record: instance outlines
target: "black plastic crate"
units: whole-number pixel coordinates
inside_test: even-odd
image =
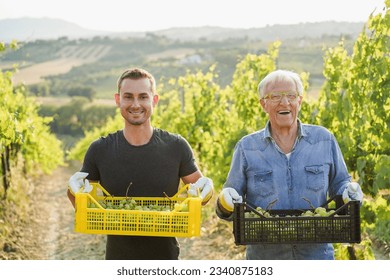
[[[257,212],[253,207],[246,203],[236,203],[233,215],[233,231],[236,245],[240,245],[266,243],[292,244],[303,243],[360,243],[361,239],[360,222],[360,201],[351,201],[346,204],[343,203],[341,196],[336,196],[335,198],[329,199],[324,206],[328,211],[335,210],[332,215],[325,217],[306,217],[300,216],[302,213],[313,209],[287,210],[269,210],[270,217],[266,217]],[[244,214],[251,212],[256,213],[256,217],[248,217]],[[328,208],[331,201],[335,201],[335,208]],[[276,215],[280,217],[271,217]]]

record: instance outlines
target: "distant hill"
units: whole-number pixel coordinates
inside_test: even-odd
[[[0,20],[0,41],[9,42],[13,40],[24,41],[33,41],[39,39],[55,39],[65,36],[74,39],[74,38],[91,37],[101,35],[105,35],[107,32],[86,29],[76,24],[64,20],[48,18],[30,18],[26,17],[24,18]]]
[[[305,37],[314,38],[320,38],[323,36],[333,36],[348,35],[354,38],[361,32],[364,25],[364,22],[357,22],[353,23],[349,22],[339,22],[330,21],[326,22],[304,23],[289,25],[273,25],[261,28],[240,29],[216,27],[207,26],[203,27],[183,28],[173,28],[155,32],[158,35],[163,35],[169,38],[185,41],[186,40],[193,40],[204,39],[218,41],[229,39],[242,39],[246,38],[250,39],[266,41],[282,40],[294,38],[301,38]]]
[[[212,41],[218,41],[231,38],[241,39],[246,38],[266,41],[281,40],[306,37],[319,38],[325,35],[336,36],[343,35],[347,35],[353,38],[357,36],[362,30],[364,22],[318,22],[316,23],[303,23],[291,25],[274,25],[261,28],[241,29],[216,27],[210,26],[186,28],[188,27],[180,27],[151,32],[146,32],[161,36],[165,36],[168,38],[181,41],[192,41],[201,39]],[[142,37],[147,34],[144,32],[110,32],[86,29],[78,25],[64,20],[48,18],[20,18],[16,19],[6,19],[0,20],[0,41],[9,42],[13,40],[22,41],[34,41],[38,39],[57,39],[60,37],[68,37],[69,39],[86,38],[97,36],[124,37]]]

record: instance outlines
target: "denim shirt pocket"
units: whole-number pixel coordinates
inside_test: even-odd
[[[314,191],[318,191],[325,188],[325,177],[324,166],[322,165],[313,165],[311,166],[307,166],[305,167],[306,179],[306,188]]]
[[[257,192],[260,196],[264,198],[272,195],[276,192],[274,190],[274,186],[272,178],[272,169],[268,171],[261,172],[254,174],[255,187],[256,185]]]

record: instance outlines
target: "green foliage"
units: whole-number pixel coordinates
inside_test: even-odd
[[[359,175],[360,181],[365,182],[369,193],[377,194],[379,190],[384,189],[390,189],[390,156],[382,154],[378,155],[370,154],[363,157],[357,158],[357,171]]]
[[[389,55],[390,49],[390,27],[389,23],[390,19],[389,7],[387,6],[382,13],[370,16],[367,25],[361,33],[354,45],[353,52],[350,56],[345,49],[342,42],[336,47],[327,51],[324,58],[324,75],[326,80],[321,93],[319,105],[318,120],[319,124],[326,126],[334,133],[339,142],[349,169],[356,174],[366,194],[376,195],[379,189],[389,187],[388,177],[385,175],[390,173],[390,166],[385,164],[390,151],[390,94],[390,59]]]
[[[27,90],[30,95],[37,96],[48,96],[50,92],[50,89],[48,83],[44,82],[41,82],[43,83],[34,84],[27,87]]]
[[[83,97],[75,97],[68,103],[61,106],[45,105],[41,105],[39,112],[40,116],[52,116],[53,119],[50,124],[51,131],[57,135],[70,135],[74,137],[80,137],[84,136],[85,132],[92,130],[96,127],[100,127],[106,124],[107,120],[115,115],[115,109],[113,106],[105,105],[91,105],[89,100]]]
[[[377,195],[373,200],[367,200],[364,204],[362,208],[362,214],[364,226],[363,228],[369,233],[374,234],[375,237],[388,243],[390,243],[390,208],[389,201],[385,199],[382,195]]]
[[[46,61],[51,58],[56,58],[59,50],[69,42],[65,39],[61,38],[57,40],[37,40],[26,43],[19,44],[15,41],[11,42],[9,46],[9,50],[6,51],[3,58],[6,61],[18,61],[41,62]]]
[[[88,100],[92,100],[96,94],[96,90],[90,87],[82,86],[73,86],[69,88],[67,94],[72,97],[75,96],[80,96],[90,99]]]
[[[374,253],[371,247],[372,243],[369,239],[365,239],[359,244],[346,244],[340,243],[334,244],[335,252],[335,259],[338,260],[352,260],[350,259],[359,260],[374,260],[375,258]]]
[[[366,198],[362,208],[362,231],[375,235],[380,241],[389,242],[390,228],[390,210],[382,192],[390,189],[390,88],[390,20],[389,1],[386,1],[386,7],[376,15],[372,14],[354,45],[352,54],[350,56],[341,41],[337,47],[326,50],[324,58],[324,74],[326,81],[323,86],[320,96],[316,121],[331,130],[337,138],[344,156],[347,166],[361,185]],[[376,198],[371,201],[370,196]]]
[[[24,164],[23,169],[25,173],[31,174],[38,170],[49,172],[59,165],[63,163],[63,156],[61,146],[61,142],[57,140],[55,136],[51,134],[48,124],[51,119],[38,116],[38,106],[32,98],[26,97],[25,90],[23,87],[14,88],[11,80],[12,76],[12,72],[0,72],[0,154],[1,162],[0,173],[2,177],[2,183],[4,190],[4,195],[6,195],[7,190],[11,185],[10,179],[13,167],[20,163]]]

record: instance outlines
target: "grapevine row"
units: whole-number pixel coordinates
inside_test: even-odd
[[[12,185],[13,170],[22,170],[15,176],[25,175],[29,175],[38,170],[49,172],[59,165],[63,163],[63,155],[61,147],[61,142],[50,132],[48,124],[51,119],[38,116],[38,105],[33,99],[26,96],[25,90],[22,86],[18,87],[14,87],[12,83],[12,74],[10,71],[4,72],[0,71],[0,158],[1,160],[0,173],[2,179],[0,193],[5,198],[9,189]],[[0,44],[0,52],[5,50],[4,44]],[[10,47],[15,47],[11,44]]]

